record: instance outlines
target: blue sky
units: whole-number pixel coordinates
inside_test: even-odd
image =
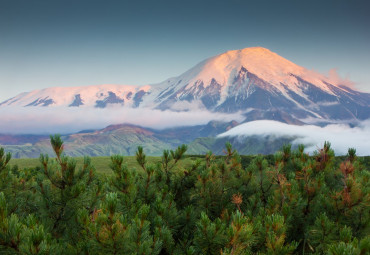
[[[187,1],[165,0],[110,1],[106,0],[0,0],[0,101],[25,91],[55,86],[76,86],[100,84],[131,84],[140,85],[159,82],[182,73],[204,59],[230,50],[256,46],[265,47],[304,67],[326,73],[332,68],[336,68],[341,77],[351,79],[359,90],[370,92],[370,5],[368,1],[354,0],[299,1],[253,0]]]

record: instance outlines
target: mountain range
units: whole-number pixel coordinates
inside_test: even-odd
[[[217,135],[227,131],[240,124],[234,121],[228,122],[212,121],[205,125],[201,125],[172,128],[158,130],[127,124],[111,125],[105,128],[97,130],[86,130],[75,134],[63,135],[62,138],[65,143],[65,151],[67,155],[79,157],[88,155],[93,156],[103,156],[116,154],[135,155],[138,146],[143,146],[147,154],[157,156],[162,155],[163,150],[168,149],[172,149],[182,144],[190,144],[188,152],[194,154],[202,153],[212,149]],[[16,158],[32,157],[31,158],[39,157],[40,153],[47,153],[52,154],[52,150],[50,146],[49,136],[45,135],[0,135],[0,144]],[[226,143],[222,140],[222,149]],[[204,145],[204,141],[207,141],[208,147]]]
[[[22,93],[1,103],[0,108],[25,107],[34,109],[53,108],[64,109],[83,108],[90,109],[114,107],[151,109],[181,112],[199,110],[225,114],[240,113],[243,117],[243,122],[268,119],[296,125],[314,124],[321,125],[346,122],[354,125],[358,122],[370,118],[370,94],[357,91],[321,74],[297,65],[267,49],[258,47],[230,51],[205,60],[179,76],[167,79],[163,83],[142,86],[126,85],[106,85],[75,87],[56,87]],[[219,134],[238,124],[235,122],[211,122],[206,125],[189,126],[181,128],[166,129],[161,131],[132,125],[112,125],[107,128],[65,136],[73,155],[108,155],[114,153],[133,154],[137,145],[147,144],[149,154],[155,155],[164,148],[172,148],[181,143],[191,143],[190,152],[195,153],[210,149],[222,138],[214,138]],[[41,148],[45,137],[4,135],[0,139],[0,144],[9,146],[19,156],[30,155],[38,152],[24,153],[30,149],[26,144]],[[197,139],[204,137],[208,138],[204,140]]]

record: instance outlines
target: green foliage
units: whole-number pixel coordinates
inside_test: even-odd
[[[11,154],[9,152],[5,154],[5,152],[3,148],[0,148],[0,173],[5,169],[11,158]]]
[[[216,254],[225,246],[227,242],[226,231],[226,226],[219,218],[212,222],[209,218],[206,213],[202,212],[200,219],[197,224],[197,228],[195,233],[194,242],[195,246],[197,247],[198,253],[203,254]]]
[[[293,242],[290,244],[285,244],[286,234],[286,227],[284,221],[284,217],[280,215],[278,215],[272,214],[266,218],[266,224],[265,224],[267,232],[266,238],[266,242],[267,254],[291,254],[296,249],[297,245],[297,243]]]
[[[80,209],[78,219],[84,230],[83,232],[85,239],[80,245],[87,254],[100,254],[104,253],[121,254],[158,254],[161,247],[161,241],[151,235],[150,228],[150,222],[146,220],[149,212],[149,207],[145,204],[137,211],[136,215],[125,214],[118,211],[118,205],[120,202],[117,193],[108,193],[103,201],[101,209],[95,210],[91,215],[85,210],[81,210]]]
[[[55,238],[72,239],[74,243],[77,241],[79,228],[77,224],[72,223],[76,221],[76,214],[79,207],[84,207],[92,211],[99,197],[101,190],[101,186],[95,179],[95,170],[91,163],[90,158],[85,157],[83,165],[78,171],[76,168],[76,161],[72,158],[63,155],[63,142],[59,135],[51,136],[51,142],[56,158],[51,160],[48,155],[41,154],[40,159],[41,167],[35,177],[37,185],[36,184],[35,189],[39,195],[36,201],[40,209],[38,213],[42,222]]]
[[[254,237],[253,235],[254,229],[253,225],[247,217],[243,215],[240,211],[236,211],[232,216],[229,226],[226,230],[227,237],[228,241],[226,246],[223,250],[221,254],[246,254],[251,253],[251,248],[254,243]]]
[[[290,145],[285,145],[275,155],[246,157],[242,156],[227,142],[223,157],[215,156],[211,151],[201,157],[185,157],[187,146],[183,145],[174,150],[165,150],[160,158],[147,157],[142,147],[138,146],[135,158],[116,155],[110,157],[110,163],[103,161],[110,170],[111,175],[97,175],[91,159],[87,157],[79,160],[65,156],[63,142],[59,135],[50,136],[54,157],[44,154],[40,155],[39,166],[21,169],[8,165],[12,156],[0,147],[0,254],[7,254],[224,254],[370,254],[370,194],[370,174],[366,161],[356,155],[356,149],[350,148],[346,157],[336,157],[328,141],[310,157],[301,145],[294,151]]]
[[[45,231],[43,226],[38,224],[35,217],[33,215],[29,215],[23,222],[14,214],[9,215],[8,213],[7,202],[5,198],[4,193],[0,192],[0,254],[56,254],[61,253],[55,240],[53,240],[50,234]]]
[[[336,240],[338,231],[336,226],[335,223],[330,220],[329,219],[325,213],[321,213],[316,219],[313,226],[310,229],[308,233],[308,241],[311,247],[316,247],[316,249],[315,250],[323,253],[326,249],[327,251],[328,246]]]

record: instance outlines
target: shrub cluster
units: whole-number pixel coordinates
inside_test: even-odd
[[[349,149],[347,157],[338,166],[334,163],[335,155],[328,142],[311,156],[305,153],[303,145],[294,151],[288,144],[275,154],[272,165],[262,156],[257,156],[244,169],[241,164],[241,158],[230,144],[226,144],[224,157],[216,158],[211,152],[196,160],[191,167],[184,168],[178,165],[188,148],[184,145],[173,151],[164,151],[160,164],[149,164],[142,147],[137,148],[136,159],[142,169],[129,169],[122,155],[112,156],[110,166],[114,174],[110,176],[99,176],[87,156],[82,167],[78,170],[75,159],[63,155],[63,142],[58,135],[51,137],[51,144],[55,153],[53,159],[46,155],[40,155],[40,168],[19,170],[8,165],[11,155],[0,148],[0,254],[230,254],[370,254],[369,222],[370,182],[370,172],[361,163],[354,149]]]

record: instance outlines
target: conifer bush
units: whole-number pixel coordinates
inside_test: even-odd
[[[82,167],[77,167],[75,159],[65,156],[63,142],[58,134],[49,139],[55,155],[40,155],[40,167],[23,169],[10,167],[11,155],[0,148],[0,254],[172,254],[187,254],[191,255],[212,254],[232,255],[259,254],[370,254],[370,172],[354,148],[350,148],[346,157],[336,157],[329,142],[310,156],[302,144],[295,150],[288,144],[272,156],[250,156],[246,162],[230,144],[226,144],[223,157],[217,157],[211,152],[194,160],[191,166],[184,167],[181,163],[188,146],[183,145],[174,150],[165,150],[158,163],[154,164],[147,157],[143,147],[137,147],[136,158],[139,168],[128,168],[124,155],[113,155],[110,162],[111,176],[98,175],[89,157],[85,157]]]

